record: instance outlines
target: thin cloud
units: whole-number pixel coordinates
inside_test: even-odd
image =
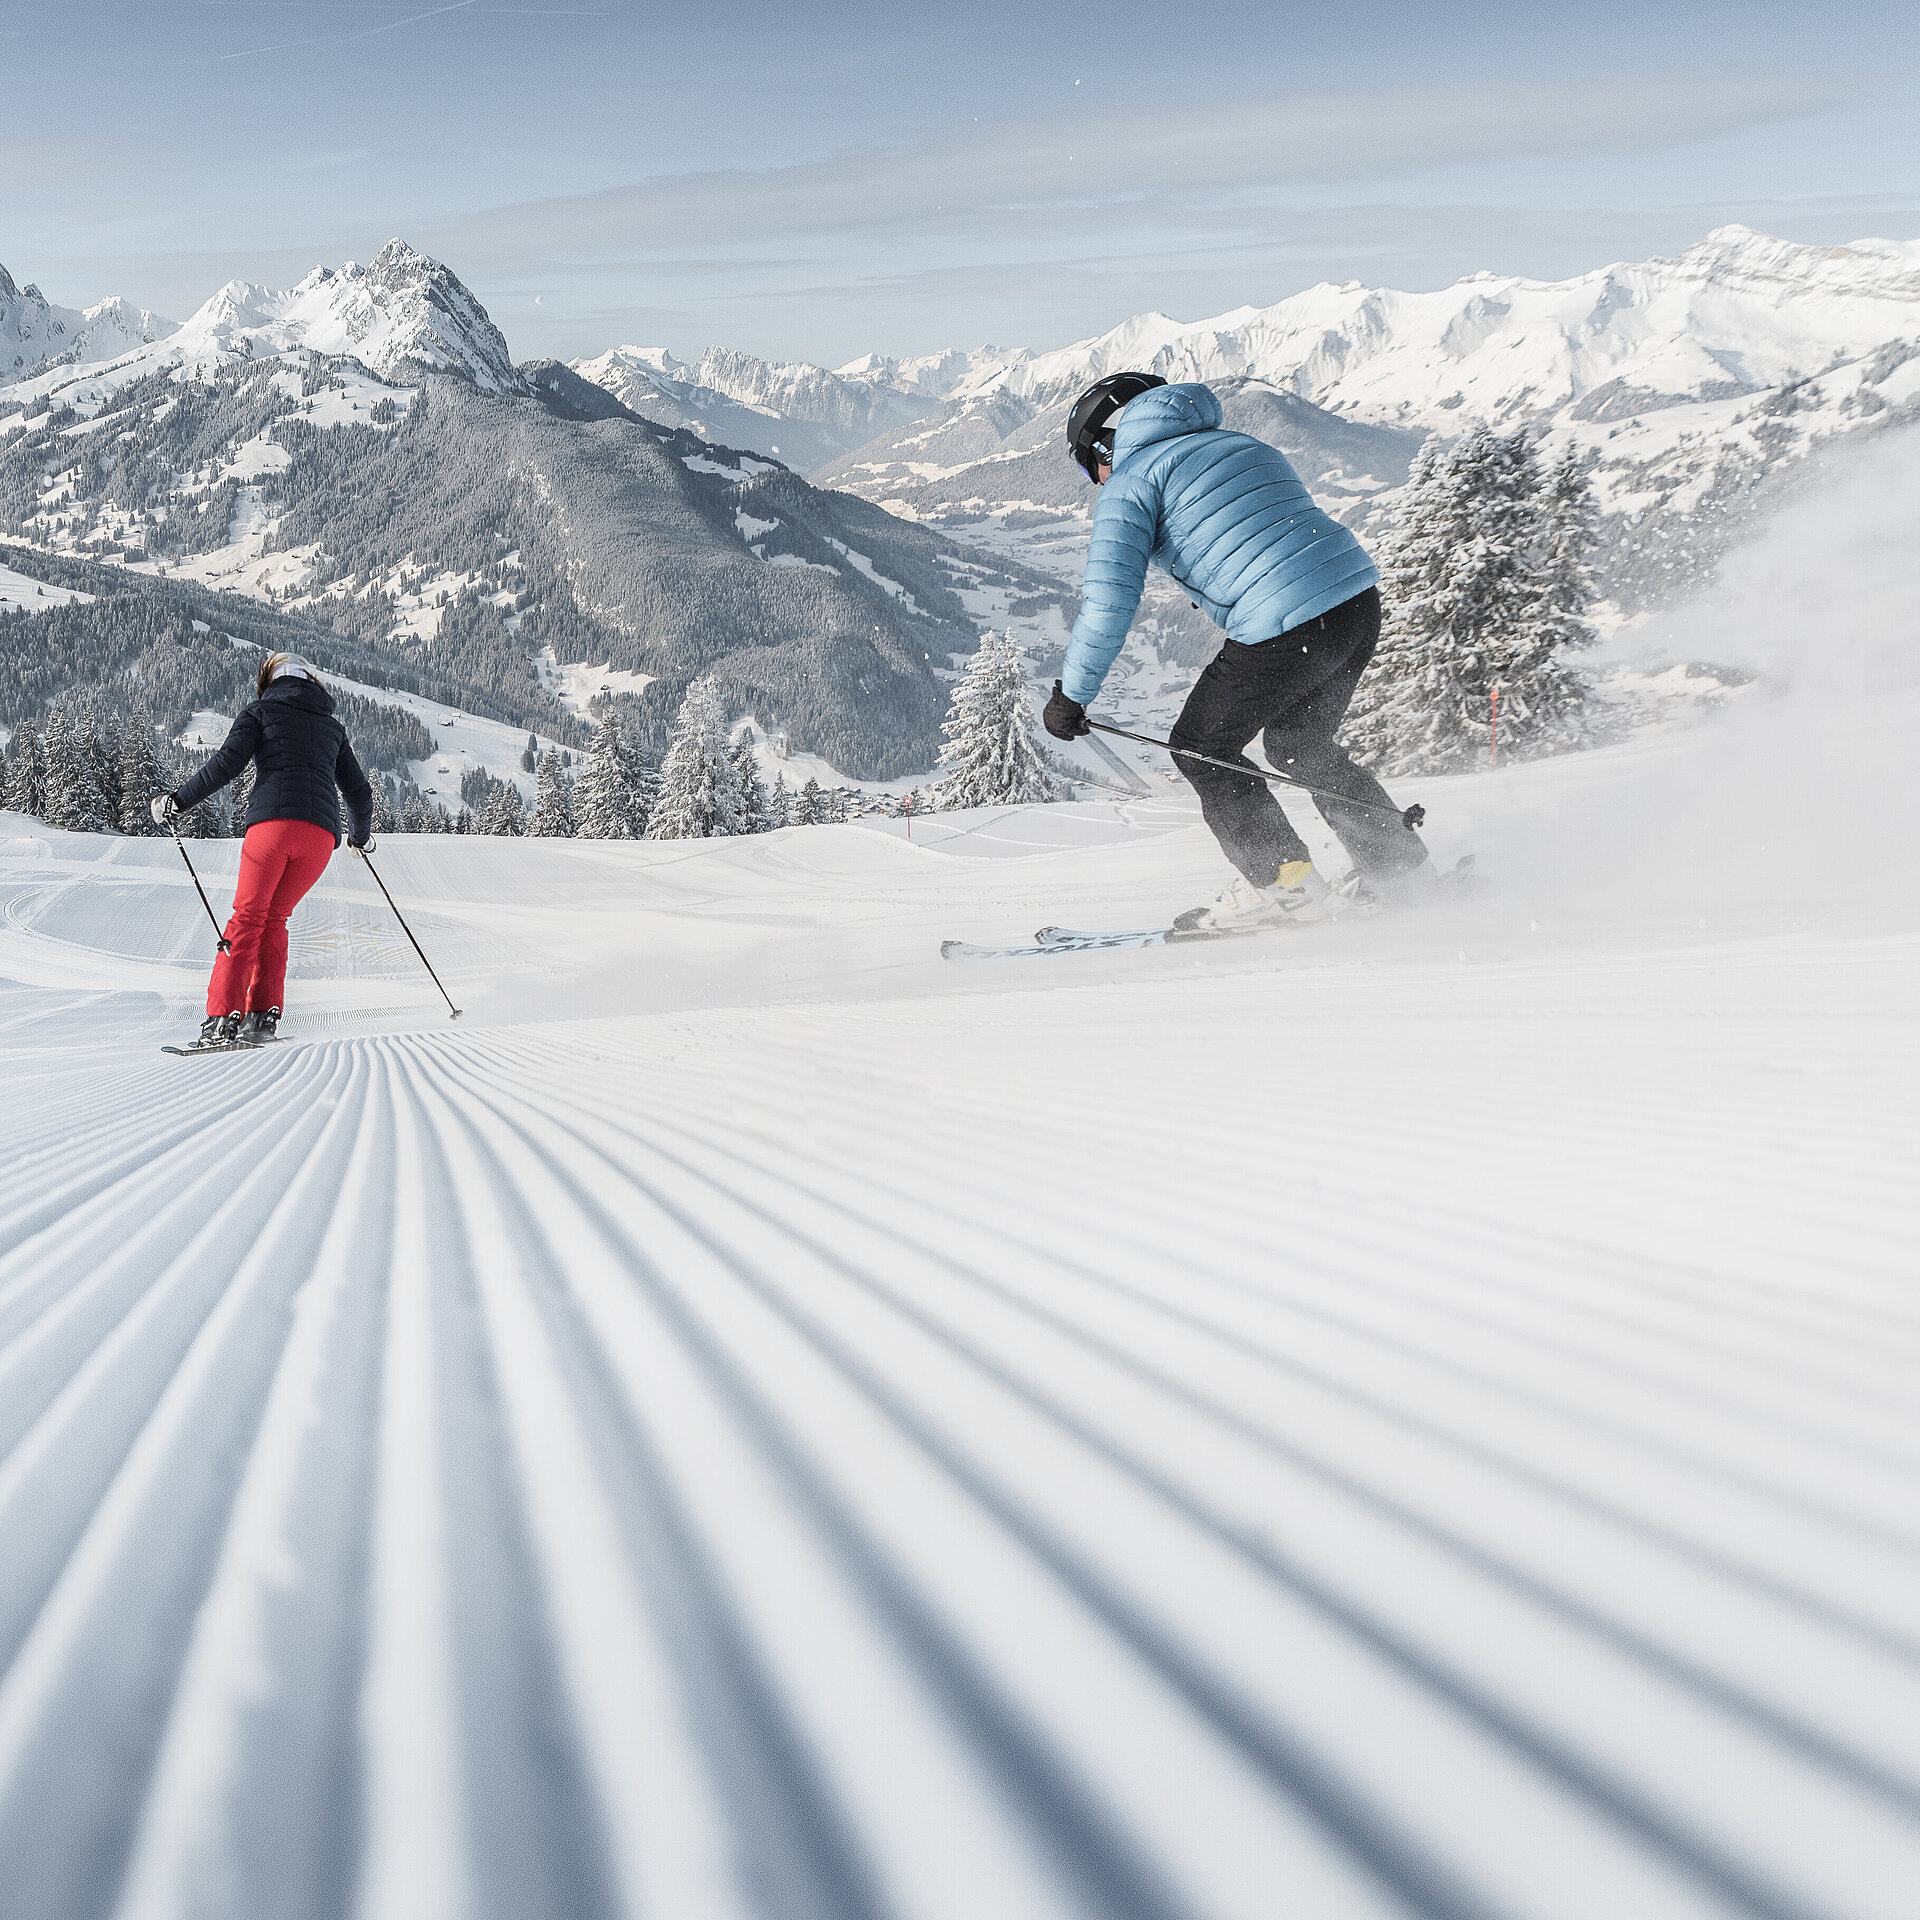
[[[1089,109],[1065,117],[949,128],[908,146],[847,153],[784,168],[667,175],[596,194],[504,207],[437,229],[451,248],[525,263],[618,262],[688,251],[698,254],[827,236],[997,239],[1071,218],[1080,232],[1217,221],[1222,234],[1246,227],[1250,204],[1264,195],[1400,177],[1435,168],[1506,161],[1662,151],[1822,111],[1843,97],[1834,83],[1800,78],[1671,76],[1648,80],[1540,84],[1223,103],[1108,120]]]
[[[450,4],[441,6],[339,37],[323,37],[291,41],[240,50],[221,56],[222,62],[237,60],[285,50],[319,47],[338,47],[356,43],[443,15],[469,10],[477,4],[477,0],[450,0]]]

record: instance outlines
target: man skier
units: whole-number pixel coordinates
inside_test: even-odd
[[[1151,561],[1168,572],[1228,637],[1189,695],[1170,738],[1173,746],[1252,768],[1243,751],[1258,734],[1272,769],[1365,805],[1317,797],[1318,810],[1348,852],[1362,891],[1391,898],[1417,892],[1434,878],[1424,846],[1376,779],[1347,756],[1334,737],[1380,635],[1378,571],[1355,536],[1318,508],[1283,454],[1249,435],[1223,430],[1221,405],[1209,387],[1129,371],[1103,378],[1079,398],[1068,421],[1068,447],[1099,493],[1079,615],[1043,723],[1063,741],[1089,731],[1085,713],[1124,643]],[[1239,876],[1209,905],[1181,914],[1176,927],[1225,931],[1324,917],[1337,904],[1265,780],[1176,754],[1175,761],[1200,797],[1203,817]]]

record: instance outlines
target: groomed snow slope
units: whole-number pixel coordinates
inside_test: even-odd
[[[1430,913],[1208,947],[955,968],[937,939],[1152,920],[1221,877],[1202,828],[1179,800],[1019,810],[667,846],[392,838],[378,863],[469,1014],[450,1026],[363,872],[342,855],[297,920],[288,1046],[182,1062],[154,1050],[189,1029],[210,937],[174,848],[0,821],[0,1152],[0,1841],[9,1910],[41,1920],[283,1915],[1008,1920],[1385,1915],[1906,1920],[1920,1885],[1920,1559],[1912,1181],[1920,899],[1852,884],[1879,856],[1829,861],[1831,893],[1789,880],[1834,832],[1827,772],[1862,736],[1772,711],[1696,735],[1422,788],[1442,857],[1473,847],[1494,881]],[[237,846],[194,845],[223,907]]]

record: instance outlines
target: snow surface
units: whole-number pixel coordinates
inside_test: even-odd
[[[949,967],[937,940],[1152,921],[1205,895],[1225,871],[1184,798],[1003,810],[667,845],[387,837],[378,867],[467,1014],[452,1026],[365,871],[342,854],[295,918],[288,1046],[196,1062],[156,1054],[195,1019],[211,935],[174,848],[0,818],[0,1153],[0,1841],[9,1906],[38,1920],[207,1914],[827,1916],[1533,1916],[1569,1920],[1748,1915],[1906,1920],[1920,1876],[1920,1421],[1912,1165],[1920,1137],[1920,890],[1897,797],[1920,704],[1906,519],[1884,474],[1880,541],[1848,501],[1790,520],[1715,616],[1780,652],[1773,690],[1699,729],[1496,774],[1411,783],[1443,860],[1472,849],[1491,879],[1426,911],[1206,947]],[[223,907],[239,846],[191,849]]]
[[[40,612],[52,607],[75,603],[90,603],[95,597],[84,592],[40,581],[0,565],[0,610],[25,609],[30,612]]]

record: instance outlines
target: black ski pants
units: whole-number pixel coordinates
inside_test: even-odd
[[[1334,739],[1359,681],[1378,644],[1381,622],[1380,593],[1370,589],[1273,639],[1249,645],[1229,640],[1199,677],[1171,734],[1171,745],[1251,767],[1243,751],[1257,734],[1272,770],[1343,796],[1392,810],[1394,805],[1377,778],[1353,762]],[[1199,794],[1204,819],[1233,865],[1255,886],[1272,886],[1282,865],[1311,857],[1282,810],[1272,786],[1252,773],[1241,775],[1175,754],[1175,763]],[[1419,836],[1392,815],[1319,797],[1314,803],[1364,876],[1382,878],[1416,867],[1427,857]]]

